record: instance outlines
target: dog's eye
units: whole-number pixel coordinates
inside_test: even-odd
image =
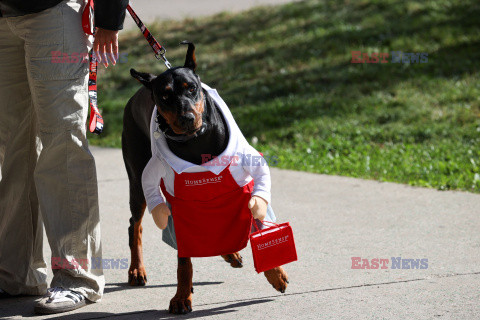
[[[166,95],[162,96],[163,101],[164,100],[167,100],[169,98],[167,97],[169,96]]]
[[[192,93],[194,93],[196,91],[196,87],[193,86],[189,88],[189,92]]]

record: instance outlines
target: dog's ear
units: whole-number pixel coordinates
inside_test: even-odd
[[[186,40],[185,40],[180,43],[181,44],[187,44],[188,46],[184,67],[192,69],[195,72],[197,65],[195,55],[195,48],[194,44]]]
[[[132,68],[130,71],[131,76],[138,80],[141,83],[146,87],[151,90],[152,88],[151,82],[156,78],[156,76],[152,74],[148,73],[137,72],[136,70]]]

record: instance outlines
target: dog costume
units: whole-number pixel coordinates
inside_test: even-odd
[[[156,122],[157,106],[153,112],[150,127],[152,157],[143,171],[142,185],[148,209],[150,212],[158,205],[165,202],[160,191],[160,186],[172,212],[162,237],[163,241],[179,251],[179,255],[198,256],[207,256],[232,253],[243,249],[248,241],[248,233],[243,232],[247,227],[250,232],[251,214],[247,204],[252,196],[259,196],[269,203],[265,220],[275,222],[275,215],[270,205],[271,199],[271,182],[269,169],[264,159],[245,139],[226,104],[215,90],[202,83],[203,88],[208,92],[223,115],[229,130],[229,140],[226,149],[216,158],[199,165],[188,162],[174,155],[169,148],[165,137],[159,130]],[[176,236],[182,237],[182,243],[191,243],[201,242],[205,245],[200,255],[194,254],[183,246],[178,248]],[[190,230],[194,230],[204,219],[211,222],[202,226],[203,239],[198,233],[187,232],[184,227],[190,225]],[[226,250],[237,247],[234,252],[218,252],[223,244]],[[175,234],[174,221],[177,225],[177,235]],[[208,233],[205,229],[214,227]],[[209,246],[208,241],[216,241]],[[216,236],[212,238],[212,231]],[[209,159],[207,154],[205,159]]]

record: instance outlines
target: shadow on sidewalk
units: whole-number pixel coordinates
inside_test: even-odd
[[[0,299],[0,319],[18,316],[27,317],[33,315],[34,306],[41,296],[19,295],[21,296],[14,296],[7,298]]]
[[[94,312],[79,313],[70,315],[68,315],[68,319],[76,320],[97,319],[106,319],[110,318],[119,319],[144,319],[148,320],[153,319],[179,319],[177,315],[169,314],[167,310],[146,310],[142,311],[138,311],[122,313]],[[190,319],[217,315],[236,312],[236,308],[245,307],[251,305],[270,302],[274,299],[265,299],[261,300],[249,301],[230,304],[225,306],[204,310],[195,311],[195,304],[194,307],[194,311],[186,315],[181,315],[182,319]],[[50,318],[48,319],[56,320],[65,319],[65,316],[58,315],[58,317]]]
[[[114,292],[122,290],[137,289],[159,288],[175,287],[178,285],[176,284],[151,285],[147,284],[146,286],[130,286],[128,283],[124,282],[121,282],[117,283],[108,283],[106,284],[104,292],[105,294]],[[195,287],[197,286],[216,285],[222,284],[224,282],[194,282],[193,285]]]
[[[2,299],[0,301],[0,319],[19,316],[29,318],[42,316],[34,314],[34,307],[36,303],[42,296],[29,296],[25,295]],[[128,319],[141,317],[142,319],[145,317],[144,313],[147,313],[147,319],[150,319],[150,313],[155,313],[152,319],[164,319],[163,315],[158,315],[159,312],[168,314],[168,311],[150,310],[120,314],[97,312],[92,312],[68,314],[60,314],[52,319],[95,319],[99,319],[113,317],[121,317],[125,316],[125,319]],[[118,283],[107,283],[104,292],[106,295],[117,291],[137,290],[142,289],[176,287],[178,284],[171,284],[139,286],[131,286],[124,282],[120,282]],[[224,282],[194,282],[193,287],[199,286],[218,285]],[[132,316],[139,313],[138,317]]]

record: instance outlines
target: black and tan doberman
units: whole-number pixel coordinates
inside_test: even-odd
[[[142,188],[142,173],[151,156],[150,124],[155,104],[158,110],[157,119],[159,128],[165,135],[168,146],[176,156],[194,164],[202,164],[202,155],[207,154],[217,156],[223,152],[228,142],[228,130],[224,117],[206,90],[203,89],[199,77],[195,72],[196,67],[195,48],[191,42],[181,42],[189,45],[184,66],[172,68],[157,76],[147,73],[141,73],[131,69],[131,75],[144,84],[129,101],[124,112],[122,140],[122,151],[129,179],[131,214],[129,232],[129,244],[131,251],[131,262],[128,278],[129,285],[142,286],[146,284],[147,277],[142,254],[142,220],[146,206],[146,203]],[[191,258],[178,258],[178,279],[177,292],[170,302],[169,312],[179,314],[192,311],[192,277],[193,273]],[[288,281],[288,276],[281,266],[264,272],[270,284],[278,291],[285,292]],[[234,268],[242,267],[242,257],[236,252],[222,256]]]

